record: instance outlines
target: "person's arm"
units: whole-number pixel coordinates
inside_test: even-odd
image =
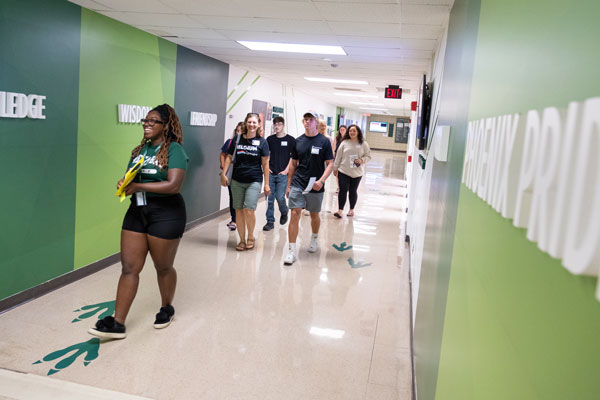
[[[344,154],[344,148],[343,143],[339,146],[338,150],[335,155],[334,166],[334,171],[337,172],[342,162]]]
[[[290,159],[290,161],[288,165],[288,181],[286,189],[286,197],[290,198],[289,197],[290,188],[292,180],[294,174],[298,164],[298,160],[294,159]]]
[[[223,170],[224,168],[224,163],[227,156],[227,154],[222,152],[220,154],[220,169]]]
[[[168,194],[175,194],[179,192],[184,180],[186,173],[185,169],[178,168],[168,169],[168,177],[167,181],[159,182],[140,183],[136,182],[131,182],[125,190],[125,194],[129,196],[136,192],[148,192]]]
[[[370,153],[370,149],[367,143],[365,142],[363,142],[364,155],[360,158],[356,159],[355,162],[358,162],[358,165],[362,165],[367,163],[371,158]]]
[[[285,169],[278,174],[284,175],[288,175],[290,166],[291,158],[290,159]]]
[[[264,186],[263,190],[265,194],[265,196],[269,196],[271,191],[270,189],[269,182],[270,173],[269,166],[269,161],[270,157],[268,156],[262,156],[261,158],[262,168],[263,172]]]
[[[326,180],[329,176],[331,173],[333,169],[333,159],[330,159],[325,161],[325,162],[327,166],[322,176],[316,181],[315,182],[312,189],[318,191],[322,189]]]
[[[232,159],[232,155],[228,154],[225,158],[223,168],[221,172],[221,185],[226,187],[230,183],[225,175],[228,169]]]

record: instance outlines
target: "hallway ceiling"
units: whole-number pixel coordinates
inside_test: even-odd
[[[454,0],[191,0],[69,0],[74,3],[232,65],[255,72],[266,78],[295,87],[326,102],[367,113],[380,113],[373,110],[360,110],[370,106],[351,102],[382,104],[392,115],[409,115],[410,101],[414,100],[423,74],[430,71],[434,53],[442,37]],[[237,43],[237,40],[294,43],[342,46],[347,55],[323,55],[257,51],[252,51]],[[368,81],[367,85],[308,82],[304,77],[347,79]],[[404,92],[402,100],[384,98],[383,89],[389,84],[402,86]],[[339,96],[333,93],[374,95],[378,98]]]

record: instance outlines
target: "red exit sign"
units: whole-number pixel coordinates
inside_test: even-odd
[[[385,93],[384,97],[386,98],[401,99],[402,95],[402,90],[403,89],[398,86],[390,85],[385,89]]]

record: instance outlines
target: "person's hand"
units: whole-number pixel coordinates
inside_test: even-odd
[[[360,158],[358,158],[354,160],[354,163],[356,166],[360,166],[362,164],[363,160]]]
[[[124,178],[123,178],[119,180],[117,184],[117,189],[119,189],[123,183],[124,182]]]
[[[279,174],[282,175],[288,175],[288,168],[286,168],[286,169],[280,172]]]
[[[227,187],[229,183],[227,177],[223,174],[221,174],[221,185],[225,187]]]
[[[323,185],[321,181],[320,180],[316,180],[313,186],[313,190],[320,191],[323,187]]]
[[[290,199],[289,198],[290,192],[290,188],[288,185],[286,188],[286,198]]]
[[[336,178],[338,175],[338,171],[336,170],[334,170],[333,173]]]
[[[264,186],[264,190],[263,190],[266,198],[267,197],[270,195],[271,191],[270,186],[266,184]]]
[[[129,196],[136,192],[140,191],[138,188],[138,183],[134,182],[129,183],[125,189],[125,192],[126,196]]]

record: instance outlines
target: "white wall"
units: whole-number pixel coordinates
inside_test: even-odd
[[[426,227],[433,162],[433,151],[419,150],[414,144],[416,137],[416,123],[412,123],[407,153],[412,159],[411,166],[406,169],[410,171],[407,177],[408,202],[407,233],[410,237],[411,267],[412,283],[413,327],[415,320],[420,277]],[[447,26],[436,52],[432,69],[432,73],[428,75],[427,80],[434,83],[429,130],[430,134],[428,146],[433,150],[434,141],[438,139],[434,134],[437,123],[437,116],[439,112],[438,94],[442,84],[444,61],[447,38]],[[421,168],[419,161],[420,154],[426,159],[425,169]],[[412,122],[416,122],[416,113],[413,114]]]

